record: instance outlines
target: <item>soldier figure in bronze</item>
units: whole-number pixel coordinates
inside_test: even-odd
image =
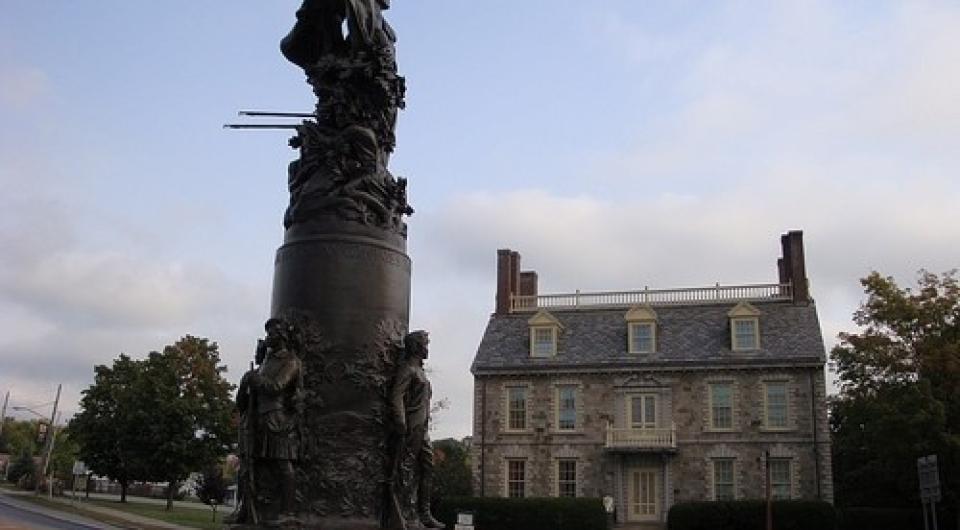
[[[433,453],[429,435],[429,426],[431,399],[431,386],[422,365],[428,354],[429,337],[426,331],[413,331],[404,337],[404,356],[400,363],[391,393],[391,403],[398,439],[398,443],[395,454],[398,459],[394,480],[398,481],[395,488],[401,513],[404,519],[409,518],[414,498],[416,516],[423,528],[445,528],[432,515],[430,505],[430,495],[433,465]],[[393,528],[406,528],[402,521]]]
[[[259,367],[248,371],[242,379],[238,393],[237,400],[242,419],[241,432],[241,453],[244,460],[241,464],[240,485],[240,505],[232,522],[248,524],[296,525],[296,476],[293,463],[298,459],[300,438],[297,426],[302,398],[302,365],[296,350],[296,329],[281,319],[270,319],[265,323],[266,337],[258,343],[256,356]]]

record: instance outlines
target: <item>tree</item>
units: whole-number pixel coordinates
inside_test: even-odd
[[[151,352],[145,364],[145,374],[152,383],[146,398],[153,412],[154,419],[148,431],[148,436],[155,440],[148,468],[148,479],[168,482],[167,509],[171,509],[176,485],[194,471],[214,465],[230,451],[236,435],[232,420],[233,404],[231,393],[233,387],[223,376],[227,369],[220,364],[217,344],[206,339],[187,335],[176,343],[166,347],[161,353]]]
[[[433,442],[434,460],[433,480],[431,486],[431,504],[433,508],[437,507],[439,500],[443,497],[472,496],[472,476],[468,461],[468,450],[464,443],[451,438]]]
[[[117,480],[121,486],[121,501],[125,502],[128,483],[132,480],[168,482],[167,509],[171,508],[177,484],[192,472],[217,462],[230,449],[235,435],[231,417],[233,404],[230,395],[233,386],[222,377],[227,368],[220,365],[217,345],[209,340],[188,335],[159,352],[151,352],[147,359],[138,361],[121,354],[112,367],[96,366],[94,384],[82,393],[81,411],[70,424],[70,431],[80,447],[79,455],[95,473]]]
[[[208,466],[195,484],[195,492],[199,499],[205,504],[211,506],[213,513],[213,521],[216,522],[216,515],[218,506],[223,504],[228,494],[228,486],[222,470],[219,466]]]
[[[7,480],[12,483],[18,483],[22,477],[32,477],[35,472],[36,466],[33,458],[29,452],[21,452],[16,460],[10,463],[7,473]]]
[[[3,452],[13,455],[18,455],[24,452],[30,454],[34,454],[38,448],[37,443],[38,422],[34,420],[29,421],[23,420],[16,420],[12,418],[7,418],[5,422],[2,435],[0,435],[0,444],[3,448]]]
[[[103,365],[96,366],[94,383],[84,391],[80,404],[81,410],[70,422],[69,429],[79,446],[79,456],[95,474],[105,476],[117,481],[121,488],[121,502],[126,502],[127,491],[130,481],[143,478],[149,457],[149,448],[142,446],[142,432],[151,424],[151,412],[145,405],[142,396],[147,385],[143,363],[121,354],[110,367]]]
[[[73,463],[78,460],[79,450],[79,446],[67,427],[58,430],[56,434],[55,442],[50,461],[50,470],[56,477],[66,481],[72,480]]]
[[[960,287],[953,271],[937,276],[921,270],[916,290],[899,287],[893,279],[874,272],[862,280],[867,298],[854,315],[854,322],[862,328],[858,333],[840,333],[840,343],[831,352],[840,382],[840,394],[831,402],[831,421],[837,501],[841,505],[914,506],[919,502],[916,466],[916,457],[938,453],[945,502],[957,509],[960,490]]]

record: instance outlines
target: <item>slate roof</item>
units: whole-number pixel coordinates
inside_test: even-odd
[[[636,368],[647,366],[707,366],[825,362],[825,350],[815,305],[786,302],[757,302],[752,305],[759,310],[760,350],[746,352],[731,351],[728,311],[736,304],[722,304],[654,307],[658,317],[657,332],[657,352],[650,354],[628,354],[627,349],[627,324],[624,319],[627,309],[586,309],[550,312],[564,326],[559,334],[557,355],[549,358],[534,358],[529,355],[529,329],[527,321],[534,315],[530,313],[491,315],[470,371],[477,374],[505,371],[534,371],[543,369]]]

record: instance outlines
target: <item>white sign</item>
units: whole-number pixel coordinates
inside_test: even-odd
[[[88,470],[84,462],[80,461],[75,461],[73,467],[72,475],[87,475]]]
[[[469,512],[460,512],[457,516],[457,525],[473,526],[473,513]]]
[[[939,502],[941,499],[941,493],[938,468],[937,455],[929,455],[927,456],[918,458],[917,465],[919,478],[920,496],[922,502]]]

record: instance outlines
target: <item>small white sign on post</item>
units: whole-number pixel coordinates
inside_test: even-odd
[[[920,496],[922,502],[941,502],[941,491],[938,468],[937,455],[929,455],[927,456],[918,458],[917,464],[919,479]]]
[[[455,526],[455,530],[474,530],[473,521],[473,512],[459,512],[457,515],[457,522]]]

